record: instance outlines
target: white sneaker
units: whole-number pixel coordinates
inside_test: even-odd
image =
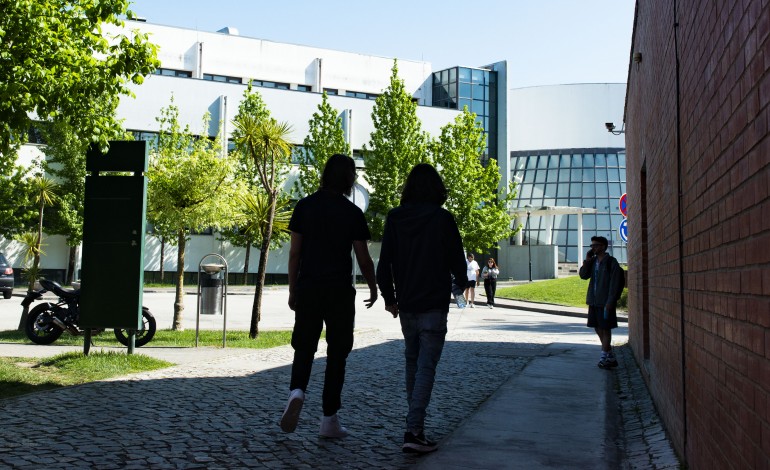
[[[491,309],[493,308],[493,305],[489,304],[488,303],[488,308]]]
[[[321,420],[319,435],[323,437],[328,438],[339,438],[346,437],[348,433],[345,427],[340,424],[337,414],[330,416],[323,416]]]
[[[283,431],[289,433],[294,432],[297,426],[300,413],[304,403],[305,395],[301,389],[295,389],[290,392],[288,402],[280,421],[280,426]]]
[[[469,303],[470,308],[475,308],[474,303],[470,302],[472,303]]]

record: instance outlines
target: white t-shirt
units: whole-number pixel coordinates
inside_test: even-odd
[[[479,269],[479,267],[478,263],[474,260],[469,262],[466,259],[467,267],[467,276],[469,281],[476,281],[477,277],[477,273]]]

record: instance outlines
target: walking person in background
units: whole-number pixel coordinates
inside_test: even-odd
[[[474,308],[475,292],[475,288],[479,283],[479,265],[474,259],[474,255],[470,252],[467,256],[466,266],[467,270],[467,282],[464,295],[466,302],[470,308]]]
[[[320,436],[330,438],[346,437],[347,431],[340,423],[336,413],[341,407],[341,394],[345,376],[346,360],[352,349],[356,293],[351,276],[352,269],[351,248],[355,253],[362,274],[368,283],[370,295],[364,302],[369,309],[377,299],[377,289],[373,262],[369,254],[366,241],[370,239],[370,234],[362,211],[345,197],[351,193],[355,180],[355,164],[350,156],[335,154],[328,159],[321,176],[320,189],[297,203],[289,224],[291,235],[288,270],[289,284],[289,306],[295,313],[295,321],[291,342],[294,352],[291,376],[289,400],[280,421],[280,427],[285,432],[292,432],[296,429],[310,378],[313,361],[323,326],[326,325],[327,356],[322,399],[323,414],[320,426]]]
[[[490,257],[482,271],[482,277],[484,281],[484,285],[488,308],[493,309],[496,290],[496,283],[499,273],[499,269],[494,259]]]
[[[461,237],[455,220],[451,213],[441,207],[447,198],[447,190],[434,166],[423,163],[415,166],[407,178],[399,206],[389,212],[386,220],[377,272],[377,281],[388,311],[395,317],[399,317],[405,342],[405,375],[408,409],[402,451],[414,453],[428,453],[437,449],[437,444],[427,439],[424,433],[426,412],[432,393],[437,365],[442,353],[446,334],[450,292],[454,291],[459,295],[466,284],[466,278]]]
[[[605,237],[595,236],[591,238],[591,247],[579,271],[580,279],[590,279],[587,292],[586,302],[589,308],[587,326],[594,328],[600,340],[602,351],[598,367],[605,369],[617,367],[618,363],[611,346],[612,329],[617,328],[616,304],[624,288],[624,273],[617,260],[607,253],[608,241]]]

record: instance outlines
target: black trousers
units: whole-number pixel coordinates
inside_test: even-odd
[[[484,284],[485,292],[487,299],[487,305],[494,305],[494,301],[496,290],[496,279],[486,278],[488,279],[484,279]]]
[[[327,359],[322,399],[323,415],[328,416],[334,415],[341,407],[341,394],[345,377],[346,360],[353,346],[353,333],[355,313],[355,289],[351,286],[333,289],[310,289],[296,292],[295,322],[291,343],[294,350],[290,389],[298,389],[307,390],[315,354],[324,324],[326,325]]]

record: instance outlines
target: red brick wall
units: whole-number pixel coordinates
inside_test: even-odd
[[[629,210],[630,341],[647,377],[650,390],[678,451],[693,468],[770,468],[770,207],[770,139],[767,134],[770,121],[770,3],[766,0],[720,1],[659,1],[638,2],[632,50],[642,54],[641,63],[630,63],[626,116]],[[677,95],[676,55],[680,61]],[[643,197],[646,201],[647,215],[640,210]],[[649,347],[644,347],[645,330],[649,336]],[[646,237],[641,236],[646,216]]]

